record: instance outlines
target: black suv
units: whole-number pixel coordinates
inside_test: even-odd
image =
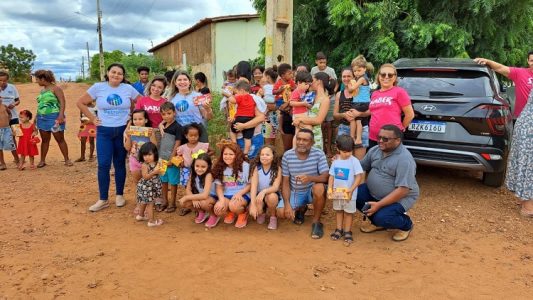
[[[494,72],[487,67],[476,64],[470,59],[428,58],[418,58],[416,59],[399,59],[394,64],[397,68],[399,83],[410,95],[415,114],[414,120],[406,131],[404,143],[419,164],[459,169],[482,171],[484,185],[500,187],[504,180],[513,126],[513,122],[508,99]]]

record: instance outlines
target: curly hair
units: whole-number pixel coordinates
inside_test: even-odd
[[[273,159],[270,170],[271,170],[270,175],[270,185],[272,185],[277,177],[280,164],[281,160],[279,156],[277,154],[273,145],[265,145],[260,148],[260,150],[256,153],[258,153],[251,163],[251,170],[255,170],[257,168],[259,171],[262,167],[262,165],[260,161],[260,155],[263,150],[267,148],[271,150],[273,154]],[[252,176],[253,172],[250,172],[250,177]]]
[[[190,183],[191,181],[191,190],[193,194],[198,194],[199,192],[196,186],[195,181],[198,176],[200,183],[201,187],[205,185],[205,180],[206,176],[211,170],[212,166],[212,162],[210,156],[206,153],[202,153],[196,158],[192,161],[191,168]],[[201,160],[205,161],[208,165],[207,171],[202,175],[198,175],[195,170],[194,167],[195,163],[197,160]]]
[[[223,173],[226,167],[232,168],[234,177],[238,177],[238,172],[242,172],[243,169],[244,155],[242,151],[239,146],[235,143],[231,142],[232,143],[225,143],[221,145],[220,156],[216,161],[214,165],[212,173],[214,179],[219,179],[217,180],[223,181]],[[223,154],[226,149],[232,150],[235,154],[235,159],[232,166],[227,166],[223,160]]]

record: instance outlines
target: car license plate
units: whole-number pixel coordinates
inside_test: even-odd
[[[425,132],[440,133],[445,133],[446,125],[446,123],[444,122],[429,121],[413,120],[409,126],[408,130],[413,131]]]

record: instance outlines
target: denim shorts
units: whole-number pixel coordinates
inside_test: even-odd
[[[179,184],[180,178],[180,173],[179,168],[178,168],[174,166],[168,166],[166,171],[165,174],[160,176],[160,178],[162,183],[167,183],[175,186]]]
[[[305,206],[305,205],[313,203],[312,188],[310,188],[306,190],[291,190],[290,193],[290,203],[292,208],[294,209]],[[278,204],[277,208],[284,208],[284,203],[283,199],[281,199]]]
[[[52,113],[43,115],[38,114],[36,118],[36,127],[40,130],[51,132],[52,132],[52,128],[54,127],[55,123],[56,120],[59,115],[59,113]],[[67,128],[65,128],[65,123],[61,123],[63,124],[59,124],[59,131],[63,131]]]
[[[4,150],[7,151],[11,151],[16,150],[16,148],[13,139],[12,130],[9,126],[4,128],[0,128],[0,151]]]
[[[368,148],[369,146],[369,129],[368,124],[367,126],[363,126],[361,141],[362,140],[363,147]],[[350,126],[345,124],[340,124],[338,127],[338,131],[337,136],[344,135],[342,134],[349,135],[350,135]]]

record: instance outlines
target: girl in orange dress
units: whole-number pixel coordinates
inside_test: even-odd
[[[31,121],[33,115],[30,111],[26,110],[22,110],[19,114],[20,128],[22,132],[22,136],[20,136],[17,148],[17,152],[20,156],[20,161],[18,167],[21,171],[25,169],[25,159],[28,155],[30,164],[30,169],[35,169],[34,160],[34,156],[38,156],[38,152],[37,143],[39,142],[39,138],[37,136],[38,132],[35,126]]]

